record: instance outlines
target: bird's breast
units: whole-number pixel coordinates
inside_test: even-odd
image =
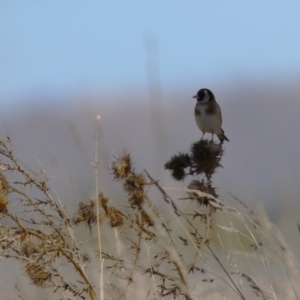
[[[210,105],[197,103],[195,109],[195,119],[197,124],[199,128],[202,132],[214,133],[218,133],[220,131],[222,123],[220,111],[218,110],[218,106],[214,107]]]

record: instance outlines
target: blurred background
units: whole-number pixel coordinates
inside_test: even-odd
[[[211,88],[223,111],[223,128],[231,142],[225,144],[225,155],[222,162],[223,167],[213,179],[224,202],[231,192],[254,209],[258,203],[263,203],[271,220],[277,224],[290,236],[298,236],[297,227],[299,207],[300,149],[299,133],[300,91],[300,2],[248,1],[163,1],[0,1],[0,130],[2,140],[8,133],[12,138],[17,155],[24,164],[34,170],[38,170],[40,162],[46,170],[53,190],[66,203],[76,206],[77,202],[92,195],[94,188],[93,160],[96,131],[100,134],[99,148],[101,173],[100,188],[104,193],[116,199],[123,196],[116,188],[108,168],[113,158],[125,148],[131,152],[137,171],[145,168],[166,187],[186,187],[185,183],[174,182],[162,166],[175,152],[188,150],[190,144],[202,136],[195,123],[193,113],[195,102],[192,96],[201,88]],[[96,114],[101,115],[101,121],[96,121]]]

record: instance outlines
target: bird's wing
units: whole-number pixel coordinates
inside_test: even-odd
[[[218,116],[219,115],[221,126],[222,124],[222,115],[220,107],[218,103],[216,101],[218,112],[219,112]]]

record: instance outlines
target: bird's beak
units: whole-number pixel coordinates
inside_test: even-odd
[[[197,95],[196,95],[191,98],[197,98]]]

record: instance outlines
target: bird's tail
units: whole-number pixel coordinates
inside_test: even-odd
[[[229,139],[225,136],[224,131],[225,130],[221,129],[221,132],[217,135],[221,143],[225,142],[223,141],[225,140],[229,142]]]

